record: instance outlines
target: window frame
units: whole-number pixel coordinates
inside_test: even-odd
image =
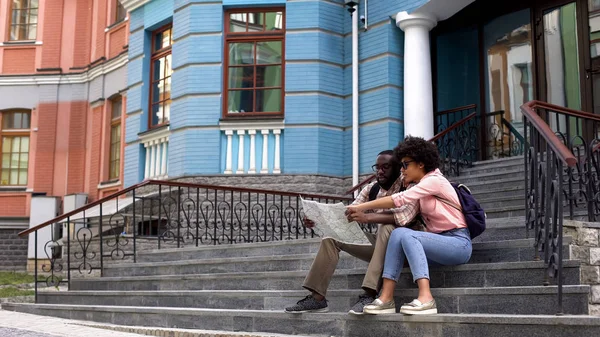
[[[7,110],[0,111],[0,155],[2,155],[3,139],[4,137],[8,137],[12,138],[17,137],[25,137],[29,138],[29,145],[27,151],[27,173],[26,180],[25,184],[10,184],[10,170],[12,169],[9,165],[9,184],[3,185],[1,179],[2,170],[3,172],[1,157],[0,158],[0,187],[26,187],[29,183],[29,172],[30,162],[29,158],[31,147],[31,110],[25,109],[9,109]],[[11,114],[14,113],[25,113],[29,115],[29,128],[23,129],[4,129],[4,119],[7,114]],[[20,163],[16,170],[21,170]],[[10,155],[14,154],[11,150]],[[23,152],[17,152],[20,154]]]
[[[256,117],[269,118],[283,118],[285,114],[285,66],[286,62],[285,55],[286,20],[286,12],[285,7],[260,7],[256,8],[236,8],[225,11],[224,18],[224,32],[225,36],[223,50],[224,60],[222,106],[222,115],[223,119],[240,119]],[[228,111],[229,93],[229,69],[230,65],[229,54],[229,44],[242,42],[271,42],[273,41],[281,41],[281,83],[280,87],[281,93],[281,108],[279,112],[254,112],[234,113],[230,114]],[[231,32],[230,28],[231,14],[267,13],[268,12],[282,12],[282,28],[278,31],[244,32]],[[254,109],[256,106],[256,81],[257,75],[254,71],[253,101]],[[266,29],[266,20],[263,21],[263,29]],[[248,30],[249,23],[247,19],[246,24],[246,30]],[[256,61],[256,48],[254,52]],[[256,70],[256,62],[254,66]]]
[[[112,22],[113,25],[119,23],[123,21],[127,18],[127,11],[123,5],[121,4],[120,0],[114,0],[115,6],[114,5],[113,24]],[[119,7],[123,8],[123,12],[124,16],[121,18],[119,18]]]
[[[10,42],[33,42],[37,40],[38,34],[38,29],[40,14],[40,0],[37,0],[37,7],[28,7],[23,9],[14,9],[12,0],[9,2],[8,19],[9,24],[7,30],[8,36],[7,40]],[[31,14],[31,10],[37,10],[37,20],[35,24],[28,24],[30,23],[23,24],[17,23],[16,25],[13,21],[13,15],[14,11],[27,11],[27,21],[29,21]],[[27,38],[23,39],[18,38],[12,39],[13,27],[19,27],[21,26],[27,26],[26,34],[29,35],[30,30],[29,29],[30,27],[35,26],[36,32],[35,37],[32,39]],[[23,1],[28,1],[30,6],[33,0],[20,0]]]
[[[153,100],[154,69],[154,62],[160,59],[172,54],[173,36],[173,30],[172,22],[152,32],[151,37],[151,47],[150,70],[149,87],[148,122],[148,129],[156,129],[170,124],[170,118],[169,122],[152,125],[153,115],[152,109],[155,104]],[[170,43],[168,47],[165,47],[155,51],[156,36],[168,30],[171,30],[170,39]],[[172,55],[171,57],[171,75],[169,76],[172,80]],[[155,103],[164,103],[166,100],[159,101]],[[170,100],[172,105],[171,95],[168,100]],[[166,77],[158,81],[168,78]],[[163,119],[164,121],[164,114]]]
[[[122,155],[121,157],[122,130],[123,101],[122,96],[118,96],[110,100],[111,104],[110,119],[108,157],[108,181],[116,180],[120,180],[121,176],[121,163]],[[118,144],[119,156],[117,160],[112,157],[113,149],[113,145]],[[113,129],[117,126],[119,126],[118,141],[113,143]],[[121,109],[118,116],[114,118],[114,107],[117,102],[119,102]],[[112,170],[114,162],[118,162],[115,174],[117,175],[112,175]]]

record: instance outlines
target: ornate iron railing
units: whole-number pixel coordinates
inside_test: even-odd
[[[440,132],[430,140],[437,144],[441,162],[441,171],[447,176],[454,177],[459,176],[461,171],[465,168],[471,166],[473,162],[477,160],[479,149],[479,118],[476,111],[475,111],[443,130],[439,130]]]
[[[501,110],[495,112],[487,113],[486,115],[488,119],[487,128],[487,158],[502,158],[523,155],[525,139],[515,126],[504,117],[505,112]]]
[[[72,278],[98,274],[101,276],[105,265],[114,261],[130,260],[136,263],[136,253],[141,249],[157,249],[195,246],[303,239],[317,236],[313,230],[305,227],[301,198],[326,203],[339,202],[348,203],[354,199],[335,196],[304,194],[264,190],[193,184],[165,181],[145,181],[20,233],[21,237],[29,234],[35,245],[35,285],[37,302],[38,283],[43,283],[47,286],[69,285]],[[66,223],[66,233],[60,233]],[[365,231],[371,231],[370,226],[364,226]],[[43,244],[38,248],[39,240],[44,240]],[[43,278],[37,276],[41,271]]]
[[[557,285],[558,314],[562,313],[563,257],[563,222],[565,208],[572,219],[576,214],[576,206],[587,205],[589,220],[594,218],[598,203],[596,198],[599,182],[596,172],[598,168],[598,155],[596,146],[599,142],[597,135],[600,118],[590,114],[536,101],[532,101],[521,107],[524,117],[524,132],[527,142],[527,146],[524,156],[526,199],[526,220],[527,232],[533,229],[536,249],[536,259],[540,259],[541,252],[547,267],[547,277],[554,278]],[[571,149],[578,154],[576,159]]]

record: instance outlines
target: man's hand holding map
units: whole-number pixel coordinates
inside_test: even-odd
[[[331,204],[325,204],[314,201],[306,200],[302,199],[302,204],[306,218],[309,219],[317,225],[312,229],[322,238],[330,237],[344,243],[355,244],[360,244],[371,245],[360,225],[355,221],[349,222],[346,215],[346,207],[343,203]]]

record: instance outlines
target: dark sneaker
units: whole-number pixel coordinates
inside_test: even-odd
[[[355,305],[353,306],[349,312],[350,314],[357,315],[363,315],[363,310],[365,305],[371,304],[375,299],[376,298],[372,296],[367,294],[361,294],[363,295],[359,295],[359,298]]]
[[[287,313],[310,313],[308,312],[321,313],[328,312],[328,307],[326,298],[320,301],[315,299],[312,295],[308,295],[303,299],[297,302],[297,304],[286,308],[285,311]]]

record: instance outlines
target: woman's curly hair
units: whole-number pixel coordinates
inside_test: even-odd
[[[428,173],[440,167],[440,156],[436,145],[432,142],[427,141],[420,137],[416,137],[408,136],[394,148],[394,158],[399,164],[403,157],[407,157],[412,158],[415,162],[423,164],[425,172]]]

